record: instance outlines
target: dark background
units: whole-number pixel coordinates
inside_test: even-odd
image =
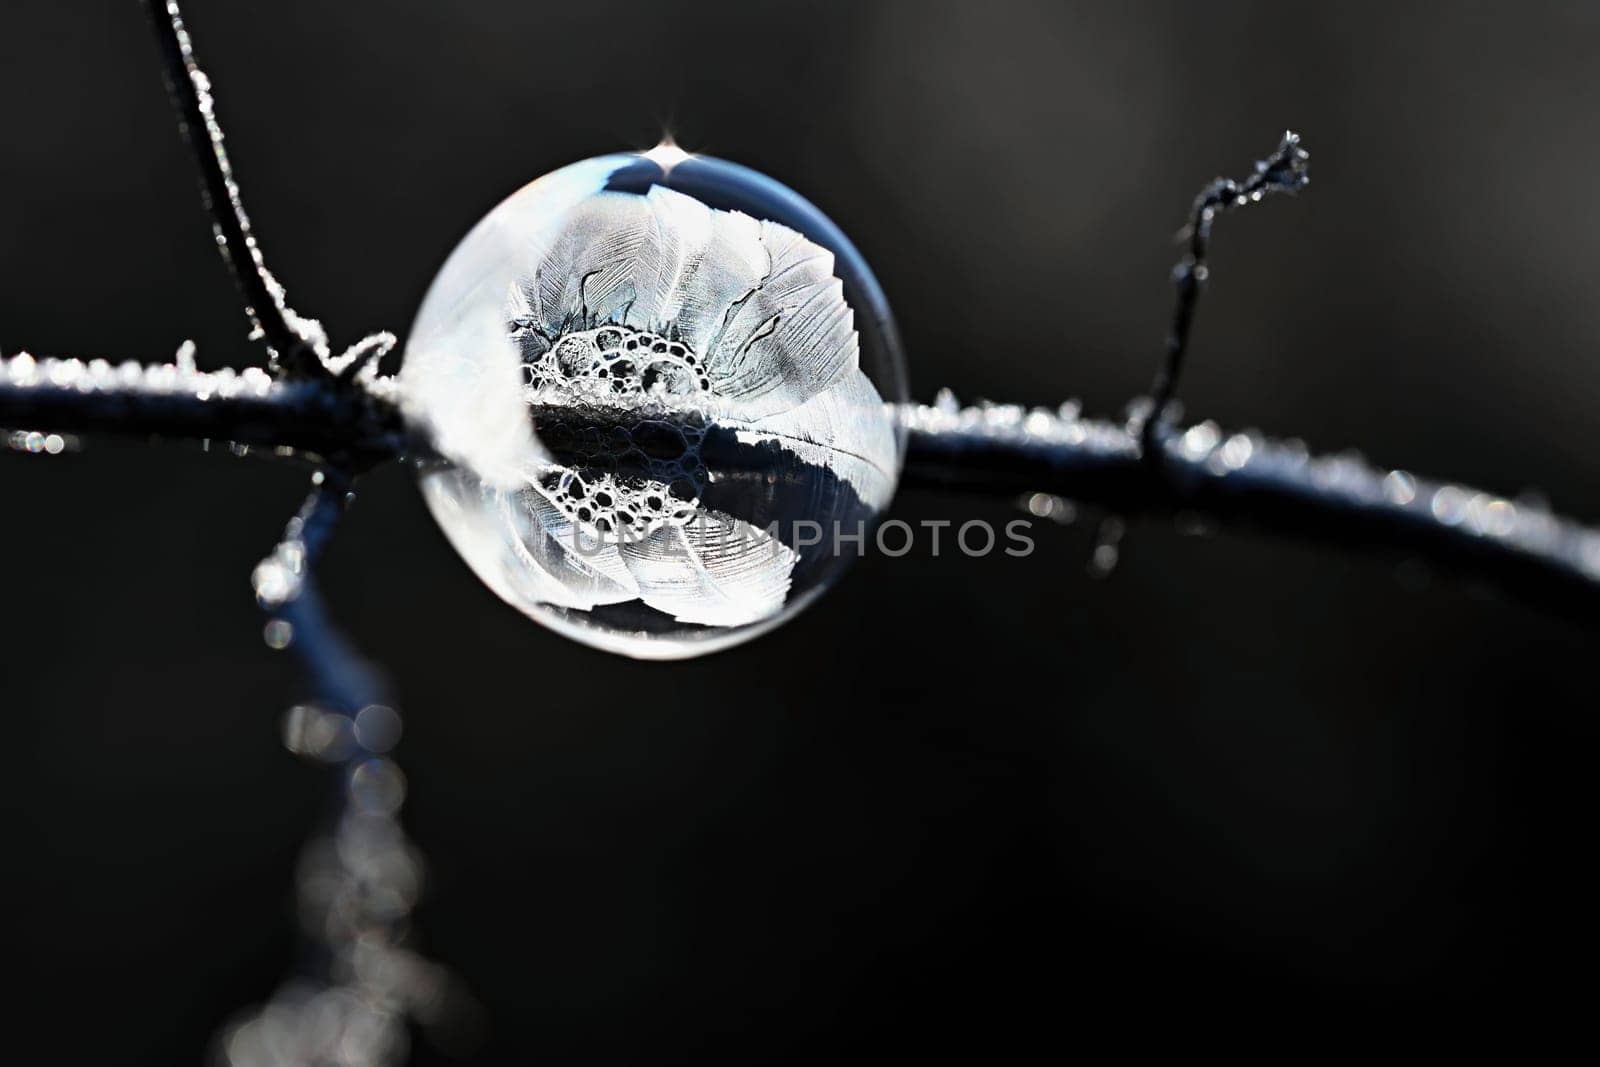
[[[432,863],[421,938],[479,997],[490,1025],[476,1062],[812,1062],[1030,1044],[1052,1056],[1097,1033],[1228,1040],[1288,1018],[1314,1040],[1397,1017],[1458,1034],[1536,1006],[1543,1028],[1590,1001],[1593,951],[1594,634],[1445,582],[1400,581],[1395,562],[1237,536],[1183,537],[1166,525],[1134,527],[1110,580],[1087,577],[1088,530],[1039,526],[1034,557],[869,559],[798,621],[737,651],[666,667],[606,657],[544,631],[489,595],[445,543],[401,469],[370,477],[329,560],[327,592],[340,619],[393,673],[407,721],[408,824]],[[1148,383],[1167,314],[1173,231],[1203,180],[1244,170],[1292,124],[1314,152],[1312,190],[1224,224],[1185,395],[1191,412],[1510,492],[1536,487],[1567,512],[1600,521],[1594,424],[1600,11],[1579,5],[1243,4],[501,2],[194,2],[188,11],[265,249],[296,303],[346,341],[378,326],[404,330],[434,271],[466,228],[509,191],[559,164],[676,134],[681,143],[778,175],[828,211],[873,263],[902,323],[914,390],[1052,403],[1071,395],[1108,414]],[[0,457],[0,583],[4,933],[12,1039],[46,1038],[60,1063],[192,1063],[223,1019],[267,995],[294,959],[289,910],[294,856],[325,800],[325,777],[278,747],[280,712],[301,693],[289,661],[264,647],[247,577],[303,494],[304,471],[185,448],[99,445],[63,458]],[[0,20],[0,335],[6,351],[162,359],[192,336],[204,367],[256,360],[215,253],[138,5],[6,0]],[[1011,517],[1002,506],[908,495],[901,517]]]

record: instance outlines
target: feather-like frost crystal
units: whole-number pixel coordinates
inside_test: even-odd
[[[835,580],[895,491],[901,444],[887,403],[904,400],[903,368],[887,305],[858,253],[814,207],[769,179],[719,160],[646,154],[586,160],[521,189],[482,220],[448,259],[419,311],[401,375],[401,401],[449,462],[423,470],[423,494],[449,539],[491,590],[533,618],[590,644],[644,658],[678,658],[734,644],[787,618]]]

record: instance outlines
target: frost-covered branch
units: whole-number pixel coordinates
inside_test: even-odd
[[[381,672],[366,661],[327,616],[313,575],[345,509],[354,496],[354,480],[336,467],[324,467],[313,473],[313,488],[300,512],[288,521],[282,539],[252,573],[252,585],[261,606],[271,616],[267,630],[268,644],[291,650],[299,660],[317,698],[347,715],[354,715],[364,706],[388,702],[387,683]]]
[[[909,405],[896,413],[907,430],[904,488],[943,489],[1004,497],[1037,490],[1130,518],[1200,514],[1229,527],[1250,528],[1341,548],[1374,549],[1421,558],[1566,613],[1595,615],[1600,606],[1600,533],[1524,501],[1370,465],[1354,453],[1313,457],[1304,445],[1249,433],[1226,434],[1209,421],[1162,435],[1162,463],[1147,462],[1140,426],[1085,418],[1071,404],[1054,411],[993,404],[962,408],[946,395],[936,406]],[[376,463],[426,452],[425,444],[410,437],[393,402],[346,382],[276,382],[261,371],[201,373],[173,364],[140,367],[16,357],[0,361],[0,426],[77,433],[237,442],[275,454]],[[637,423],[637,413],[621,409],[542,408],[531,415],[557,460],[566,459],[561,444]],[[714,470],[764,470],[771,458],[730,432],[696,425],[704,460]]]
[[[402,728],[382,672],[367,661],[328,618],[314,576],[339,520],[353,496],[353,480],[335,467],[315,472],[312,492],[276,546],[251,575],[257,598],[271,617],[265,629],[268,644],[297,656],[314,698],[291,709],[284,719],[284,745],[301,757],[336,768],[340,781],[329,823],[303,850],[297,884],[298,908],[307,942],[306,963],[262,1007],[238,1017],[220,1034],[218,1059],[229,1064],[350,1062],[389,1064],[404,1062],[409,1040],[407,1020],[433,1027],[469,1005],[450,973],[412,949],[410,915],[422,888],[423,859],[397,818],[406,795],[406,777],[392,756]]]
[[[258,367],[199,372],[190,357],[154,364],[35,357],[24,353],[0,361],[0,426],[15,430],[45,430],[93,435],[223,442],[335,463],[356,471],[404,451],[404,434],[396,409],[353,381],[279,378]]]
[[[269,271],[246,212],[225,143],[209,78],[197,64],[190,35],[176,0],[143,0],[155,31],[167,81],[180,124],[193,153],[218,247],[230,266],[245,302],[245,309],[256,337],[266,342],[275,366],[294,376],[326,378],[327,338],[319,322],[299,316],[287,305],[284,289]]]
[[[1163,435],[1161,463],[1150,463],[1142,450],[1140,427],[1081,418],[1071,405],[1057,411],[996,404],[961,408],[947,394],[937,406],[907,409],[907,456],[902,485],[995,495],[1044,492],[1130,518],[1204,517],[1230,528],[1252,529],[1347,551],[1373,550],[1416,558],[1559,613],[1591,621],[1600,619],[1600,532],[1554,514],[1539,504],[1371,465],[1356,453],[1312,456],[1302,442],[1275,440],[1253,432],[1226,434],[1210,421]]]

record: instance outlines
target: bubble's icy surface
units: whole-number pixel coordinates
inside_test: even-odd
[[[533,618],[594,646],[644,658],[677,658],[726,647],[777,625],[837,579],[895,490],[903,444],[887,404],[905,400],[903,365],[885,300],[857,251],[817,209],[771,179],[722,161],[659,151],[586,160],[540,178],[492,210],[457,247],[428,292],[413,330],[401,378],[402,401],[451,463],[423,472],[423,494],[448,537],[490,589]]]

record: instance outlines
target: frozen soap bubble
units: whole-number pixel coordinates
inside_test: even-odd
[[[418,312],[400,377],[403,405],[448,461],[423,470],[422,492],[447,537],[490,589],[535,620],[595,647],[651,660],[689,657],[738,644],[789,619],[834,582],[861,549],[895,490],[904,444],[889,406],[905,400],[904,366],[888,303],[857,250],[818,209],[779,183],[740,166],[662,146],[649,152],[596,158],[559,169],[516,192],[480,221],[448,258]]]

